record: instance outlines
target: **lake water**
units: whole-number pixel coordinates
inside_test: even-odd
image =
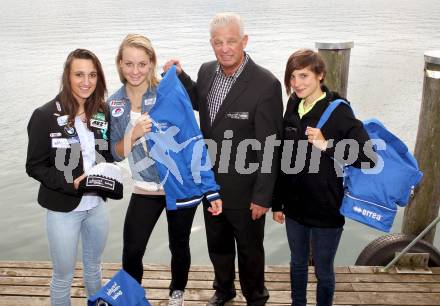
[[[0,82],[1,90],[0,133],[1,137],[0,156],[0,260],[49,260],[45,230],[45,211],[36,202],[38,183],[26,176],[24,167],[27,143],[26,126],[33,109],[52,99],[58,92],[62,66],[68,53],[78,47],[87,48],[95,52],[103,64],[110,94],[120,86],[114,63],[118,45],[126,33],[140,33],[150,37],[157,52],[160,67],[168,58],[179,57],[186,71],[195,78],[199,65],[214,58],[209,43],[208,23],[214,14],[221,11],[236,11],[243,16],[249,39],[247,50],[256,62],[272,71],[278,78],[282,80],[286,59],[293,51],[301,47],[313,48],[316,41],[355,41],[351,56],[348,95],[358,116],[362,119],[377,117],[404,140],[410,148],[414,148],[420,108],[425,50],[440,49],[440,2],[436,0],[417,1],[391,0],[264,1],[260,0],[248,1],[124,1],[106,0],[73,2],[50,0],[31,1],[21,0],[8,1],[0,0],[0,42]],[[383,234],[359,224],[349,221],[346,226],[336,260],[337,264],[353,264],[359,253],[370,241]],[[126,183],[124,200],[110,201],[108,205],[111,215],[111,232],[104,256],[106,262],[119,262],[121,257],[122,227],[130,193],[129,176],[125,171]],[[287,264],[289,259],[284,227],[276,224],[268,217],[265,244],[268,264]],[[144,261],[150,263],[168,263],[170,259],[167,242],[166,220],[162,215],[149,243]],[[193,227],[191,244],[193,263],[208,264],[203,219],[199,208]],[[401,208],[392,232],[399,232],[402,219]],[[437,229],[436,246],[439,247],[439,233]]]

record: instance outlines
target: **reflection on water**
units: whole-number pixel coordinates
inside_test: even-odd
[[[286,58],[296,49],[303,47],[313,48],[316,41],[353,40],[355,45],[351,55],[348,95],[359,118],[378,117],[413,149],[415,141],[421,97],[423,65],[423,53],[430,49],[440,49],[440,13],[437,0],[418,1],[402,0],[369,0],[289,1],[277,0],[269,2],[260,0],[242,2],[230,1],[132,1],[103,0],[82,2],[36,1],[31,6],[27,0],[17,0],[12,2],[1,1],[0,38],[0,79],[2,88],[0,122],[2,145],[0,149],[0,200],[1,219],[0,259],[48,259],[45,225],[45,211],[36,204],[37,183],[26,176],[24,166],[27,140],[26,124],[33,109],[54,97],[57,92],[63,64],[68,52],[78,47],[89,48],[97,54],[103,63],[110,92],[115,91],[120,85],[114,65],[114,59],[119,43],[127,33],[141,33],[151,38],[158,54],[160,66],[169,58],[180,57],[186,72],[195,77],[201,63],[214,58],[209,45],[208,24],[211,17],[218,11],[236,11],[244,17],[247,31],[250,36],[247,50],[256,62],[269,69],[282,81]],[[337,264],[353,264],[358,253],[370,241],[381,234],[354,222],[347,223],[337,258]],[[120,261],[123,219],[129,199],[128,173],[126,173],[126,193],[123,200],[108,202],[112,220],[112,228],[105,254],[105,261]],[[285,264],[289,262],[287,245],[284,228],[267,219],[265,244],[268,264]],[[165,263],[169,261],[165,218],[161,217],[153,235],[145,258],[146,262]],[[199,208],[193,228],[192,241],[193,263],[208,263],[204,233],[203,219]],[[400,231],[401,210],[392,231]]]

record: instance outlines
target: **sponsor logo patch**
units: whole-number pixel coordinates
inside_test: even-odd
[[[95,115],[93,115],[92,119],[100,120],[101,121],[105,121],[105,117],[104,113],[100,112],[96,113]]]
[[[152,97],[154,98],[148,98],[144,100],[144,104],[147,105],[154,105],[156,101],[156,97]]]
[[[98,187],[105,188],[110,190],[114,190],[115,188],[115,182],[112,180],[105,178],[93,175],[89,175],[86,180],[86,186],[89,187]]]
[[[77,136],[73,137],[71,137],[67,138],[69,144],[79,143],[80,141],[79,137]]]
[[[68,115],[64,115],[62,116],[61,116],[57,118],[57,122],[59,126],[63,126],[67,124],[68,122]]]
[[[353,211],[366,217],[374,219],[378,221],[379,221],[382,219],[382,215],[376,213],[372,211],[365,209],[362,208],[357,206],[353,206]]]
[[[62,135],[62,133],[58,132],[53,132],[55,133],[51,133],[49,134],[50,138],[61,137]]]
[[[106,129],[108,125],[109,124],[105,121],[96,119],[91,119],[90,122],[90,126],[93,127],[100,129]]]
[[[124,113],[124,109],[120,107],[118,107],[112,110],[112,116],[115,117],[119,117]]]
[[[70,145],[67,139],[65,138],[52,138],[51,140],[52,144],[52,148],[70,148]]]
[[[123,107],[125,104],[125,100],[113,100],[111,101],[110,101],[109,105],[112,107]]]
[[[247,112],[229,112],[231,113],[227,113],[226,116],[227,117],[231,119],[245,120],[249,119],[249,113]]]
[[[64,129],[64,130],[68,135],[72,136],[76,134],[76,132],[74,127],[69,127],[67,125]]]

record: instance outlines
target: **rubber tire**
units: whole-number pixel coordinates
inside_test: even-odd
[[[395,233],[382,236],[374,240],[365,247],[356,260],[355,265],[366,266],[385,266],[395,257],[395,253],[402,250],[413,240],[415,236]],[[433,267],[440,267],[440,251],[431,244],[420,239],[410,250],[409,252],[416,253],[429,253],[430,256],[428,266]]]

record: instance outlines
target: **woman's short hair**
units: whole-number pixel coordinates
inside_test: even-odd
[[[214,16],[210,23],[210,36],[212,37],[214,32],[217,27],[223,27],[233,23],[237,24],[239,27],[240,38],[244,36],[244,26],[243,22],[241,18],[238,14],[230,12],[224,12],[218,14]]]
[[[147,78],[149,87],[156,86],[159,82],[157,75],[157,59],[156,54],[150,40],[146,37],[142,35],[138,34],[128,34],[123,40],[120,45],[116,58],[116,65],[120,80],[124,84],[128,83],[121,70],[120,63],[122,59],[123,51],[125,47],[132,47],[141,49],[145,51],[151,62],[151,68],[149,71],[148,80]]]
[[[292,91],[290,83],[291,76],[294,71],[300,69],[309,68],[313,72],[318,75],[322,73],[323,77],[321,83],[324,81],[326,73],[326,66],[324,61],[319,53],[314,51],[310,49],[300,49],[292,54],[288,59],[286,66],[284,79],[284,83],[286,90],[287,94],[290,95]]]

